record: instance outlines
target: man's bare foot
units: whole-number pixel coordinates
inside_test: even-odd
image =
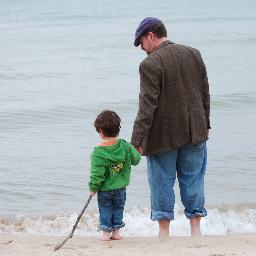
[[[115,229],[117,230],[113,230],[111,237],[111,239],[116,240],[120,240],[121,238],[119,233],[119,229]]]
[[[200,225],[200,223],[201,217],[199,216],[195,217],[194,217],[190,219],[191,232],[191,236],[201,236]]]
[[[103,230],[100,240],[103,241],[110,241],[110,232],[106,231]]]

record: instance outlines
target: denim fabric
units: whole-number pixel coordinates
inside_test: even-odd
[[[103,230],[111,232],[116,229],[119,229],[125,226],[125,223],[121,220],[123,220],[123,214],[126,197],[126,188],[121,188],[123,189],[119,189],[110,191],[98,191],[97,195],[98,199],[98,204],[100,216],[99,217],[100,222],[99,229],[99,230]]]
[[[205,217],[207,213],[204,207],[205,200],[204,193],[204,179],[207,157],[206,141],[198,144],[189,144],[179,149],[167,152],[158,153],[153,155],[147,156],[148,174],[148,179],[151,192],[151,220],[159,220],[163,219],[172,220],[174,219],[174,212],[175,196],[173,188],[177,176],[179,184],[181,200],[185,208],[184,213],[187,218],[191,218],[197,216]]]

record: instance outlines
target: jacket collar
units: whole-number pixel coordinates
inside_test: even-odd
[[[175,44],[169,40],[167,40],[163,42],[155,49],[157,50],[169,44]]]

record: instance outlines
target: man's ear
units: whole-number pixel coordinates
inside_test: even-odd
[[[154,36],[154,33],[152,32],[148,32],[148,37],[149,35],[151,40],[152,40]]]
[[[157,38],[156,34],[155,34],[152,32],[147,33],[150,35],[150,39],[153,40]]]

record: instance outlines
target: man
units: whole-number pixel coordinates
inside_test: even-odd
[[[151,219],[159,223],[159,236],[169,236],[170,221],[174,219],[174,211],[175,197],[173,188],[177,174],[179,184],[181,199],[186,217],[190,220],[191,235],[200,235],[200,219],[208,214],[204,207],[204,177],[207,157],[206,144],[210,127],[209,117],[210,113],[210,101],[208,80],[205,65],[198,50],[187,46],[175,44],[167,39],[166,29],[161,20],[151,17],[146,17],[139,25],[136,31],[134,44],[137,48],[140,44],[142,50],[146,51],[148,55],[141,63],[139,68],[140,79],[139,109],[134,124],[131,142],[141,154],[147,156],[148,174],[148,179],[151,192]]]

